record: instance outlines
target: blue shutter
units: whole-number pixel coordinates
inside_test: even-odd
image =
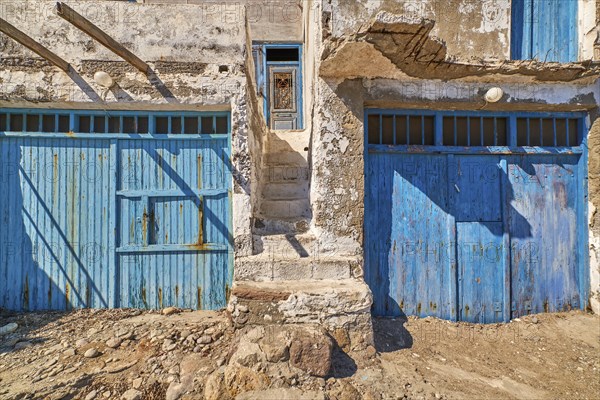
[[[511,59],[536,59],[540,61],[547,61],[570,62],[577,61],[578,53],[577,4],[577,0],[512,0]]]

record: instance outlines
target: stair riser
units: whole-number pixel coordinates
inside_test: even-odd
[[[264,200],[261,205],[261,215],[271,218],[287,218],[308,217],[310,214],[310,204],[307,198],[300,200]]]
[[[297,166],[306,168],[308,165],[307,161],[305,157],[306,152],[304,156],[298,153],[288,152],[281,153],[266,153],[266,164],[272,165],[276,165]]]
[[[303,235],[298,234],[296,235],[274,235],[266,236],[254,235],[254,249],[259,253],[272,258],[306,258],[319,253],[318,245],[313,236]]]
[[[290,198],[301,199],[308,198],[309,190],[309,186],[307,181],[298,181],[293,183],[269,183],[264,186],[262,194],[265,199],[279,200],[277,199],[292,199]]]
[[[309,228],[309,221],[306,219],[299,219],[292,221],[286,221],[277,219],[265,218],[258,218],[255,222],[253,232],[258,235],[288,234],[294,234],[306,232]]]
[[[307,181],[310,176],[310,170],[306,167],[282,166],[269,166],[264,168],[262,172],[264,179],[268,182],[290,182]]]
[[[347,279],[352,277],[352,266],[347,262],[330,262],[325,259],[320,260],[318,257],[312,257],[299,260],[294,260],[290,259],[286,260],[277,259],[269,260],[237,262],[235,268],[235,279],[239,281],[271,281],[290,280],[313,279]]]

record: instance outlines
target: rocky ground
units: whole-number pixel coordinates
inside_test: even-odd
[[[0,399],[165,399],[323,399],[338,400],[418,398],[427,399],[573,398],[596,399],[600,390],[600,317],[579,312],[530,316],[505,324],[479,325],[447,322],[431,318],[387,319],[375,320],[375,346],[357,351],[338,337],[336,341],[317,326],[277,326],[249,327],[235,331],[224,312],[181,312],[170,308],[165,313],[130,310],[81,310],[69,313],[0,314]]]

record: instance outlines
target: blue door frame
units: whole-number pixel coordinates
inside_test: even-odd
[[[587,140],[586,113],[514,113],[421,111],[366,109],[365,115],[365,278],[374,293],[374,314],[389,316],[412,315],[424,316],[431,315],[446,319],[488,323],[508,320],[524,314],[586,307],[589,292],[587,221]],[[453,140],[443,126],[454,130],[454,143],[481,121],[483,142],[483,119],[495,130],[505,123],[506,146],[442,145]],[[541,139],[554,144],[562,142],[556,128],[562,118],[572,119],[563,126],[577,130],[577,144],[569,146],[515,146],[535,135],[531,121],[539,121]],[[433,145],[397,145],[409,141],[409,134],[421,141],[407,125],[425,127],[429,120],[433,125]],[[554,137],[542,135],[542,122],[547,119],[547,126],[554,128]],[[397,137],[399,125],[405,123],[407,139]],[[379,139],[376,130],[369,132],[368,120],[379,127]],[[427,130],[421,130],[424,144]],[[394,138],[387,135],[393,126]]]
[[[228,112],[200,113],[196,112],[98,111],[23,109],[0,109],[0,130],[0,181],[6,189],[0,195],[0,308],[23,310],[124,307],[157,308],[172,306],[199,309],[217,309],[225,306],[233,274],[231,223],[231,199],[230,124]]]
[[[271,95],[270,97],[271,90],[269,76],[271,67],[293,69],[297,71],[296,87],[295,88],[296,96],[295,100],[297,109],[296,122],[296,129],[303,129],[303,72],[302,68],[303,58],[302,45],[290,43],[253,43],[253,49],[257,82],[259,92],[263,97],[263,106],[267,125],[271,127]],[[267,49],[293,49],[298,51],[298,62],[280,61],[267,61]]]

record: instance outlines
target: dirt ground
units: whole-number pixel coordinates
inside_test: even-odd
[[[600,317],[580,312],[526,316],[506,324],[478,325],[443,321],[432,318],[378,319],[374,321],[375,349],[357,354],[334,352],[330,376],[321,378],[293,372],[279,377],[271,377],[263,382],[271,391],[240,393],[240,399],[328,399],[332,400],[421,398],[426,399],[598,399],[600,391]],[[0,399],[201,399],[205,397],[205,386],[211,373],[226,365],[231,354],[234,332],[225,313],[211,312],[184,312],[170,315],[132,310],[81,310],[68,313],[38,313],[16,314],[0,313],[0,327],[13,322],[18,324],[17,331],[0,337]]]

